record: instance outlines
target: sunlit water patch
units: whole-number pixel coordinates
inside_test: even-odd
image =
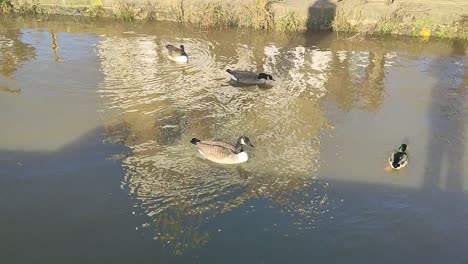
[[[209,236],[200,227],[218,215],[238,208],[252,199],[264,199],[273,205],[270,210],[279,210],[289,217],[293,230],[304,229],[314,226],[319,215],[326,212],[329,205],[324,185],[315,179],[316,172],[320,165],[320,135],[328,126],[319,100],[326,92],[325,84],[332,52],[303,47],[285,48],[265,44],[264,53],[259,57],[246,45],[233,45],[197,39],[184,39],[172,40],[146,36],[133,36],[128,38],[108,37],[99,44],[98,50],[105,79],[99,89],[103,103],[106,107],[102,114],[108,126],[109,135],[121,135],[114,138],[131,148],[131,152],[122,162],[127,175],[123,183],[138,200],[145,211],[155,222],[146,225],[154,229],[155,237],[178,252],[206,243]],[[251,160],[244,164],[232,166],[218,165],[201,159],[189,142],[192,137],[224,140],[234,143],[240,135],[247,135],[255,145],[255,149],[247,149]],[[267,71],[278,79],[267,88],[257,87],[234,87],[227,84],[226,68]],[[189,64],[175,63],[166,59],[166,43],[183,43],[189,55]],[[193,230],[182,235],[179,230]],[[227,48],[227,54],[222,53],[223,48]]]

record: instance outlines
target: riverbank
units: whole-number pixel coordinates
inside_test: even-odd
[[[27,15],[40,15],[45,16],[53,14],[96,17],[112,17],[123,21],[148,20],[176,21],[198,26],[204,28],[221,28],[225,27],[244,28],[249,28],[287,32],[311,30],[332,30],[338,32],[355,33],[361,35],[405,35],[444,38],[458,38],[468,40],[468,1],[462,0],[449,0],[445,1],[429,0],[286,0],[177,0],[154,1],[142,0],[62,0],[0,0],[0,12],[6,13],[10,12]]]

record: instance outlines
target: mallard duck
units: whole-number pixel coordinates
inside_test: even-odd
[[[251,143],[248,137],[242,136],[237,140],[237,144],[233,145],[224,142],[214,141],[203,141],[196,138],[192,138],[191,143],[195,145],[199,152],[207,159],[214,162],[224,164],[235,164],[245,162],[248,160],[248,155],[243,149],[242,145],[248,145],[254,147]]]
[[[232,80],[242,84],[253,84],[251,85],[265,84],[267,80],[272,80],[274,81],[273,77],[269,74],[263,73],[257,74],[253,72],[233,70],[228,69],[225,71],[229,73]]]
[[[168,58],[174,61],[179,62],[188,62],[188,56],[186,52],[185,51],[184,45],[180,45],[180,48],[178,48],[173,45],[169,45],[171,44],[165,46],[168,50]]]
[[[407,146],[406,144],[402,144],[399,149],[398,152],[393,153],[390,157],[389,160],[389,164],[391,167],[391,168],[399,170],[400,169],[408,165],[408,156],[406,152],[407,148]]]

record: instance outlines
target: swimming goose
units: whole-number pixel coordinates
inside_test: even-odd
[[[228,69],[225,71],[229,73],[232,80],[242,84],[251,84],[255,85],[260,84],[265,84],[267,79],[275,81],[274,80],[272,76],[268,74],[264,73],[257,74],[253,72],[233,70]]]
[[[191,143],[195,145],[199,152],[207,159],[214,162],[224,164],[235,164],[245,162],[248,160],[248,155],[243,149],[242,145],[248,145],[254,147],[251,143],[248,137],[244,136],[240,136],[235,146],[224,142],[214,141],[203,141],[196,138],[192,138]]]
[[[400,169],[404,167],[408,164],[408,156],[406,152],[407,148],[407,146],[406,144],[402,144],[399,149],[398,152],[393,153],[390,157],[389,160],[389,164],[391,167],[391,168],[399,170]]]
[[[188,56],[186,52],[185,53],[184,45],[180,45],[180,48],[178,48],[174,46],[169,44],[170,45],[166,45],[166,47],[168,50],[168,58],[174,61],[179,62],[187,62],[188,60]]]

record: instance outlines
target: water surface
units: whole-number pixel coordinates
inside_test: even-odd
[[[55,17],[41,20],[2,17],[0,35],[0,120],[3,125],[0,140],[0,171],[1,245],[5,252],[0,259],[9,263],[64,263],[309,263],[313,261],[324,263],[407,263],[467,263],[464,250],[468,244],[467,206],[468,176],[464,173],[466,146],[468,67],[467,44],[456,41],[425,41],[417,39],[361,39],[338,37],[332,34],[285,35],[233,30],[205,31],[171,23],[140,23],[128,24]],[[203,160],[189,143],[192,137],[233,142],[241,135],[247,135],[256,147],[247,149],[251,159],[247,163],[231,166],[219,165]],[[277,81],[265,87],[233,87],[228,82],[227,68],[269,72]],[[410,165],[400,172],[388,173],[383,170],[388,157],[402,142],[409,145]],[[190,57],[188,65],[169,62],[164,46],[168,44],[184,44]]]

